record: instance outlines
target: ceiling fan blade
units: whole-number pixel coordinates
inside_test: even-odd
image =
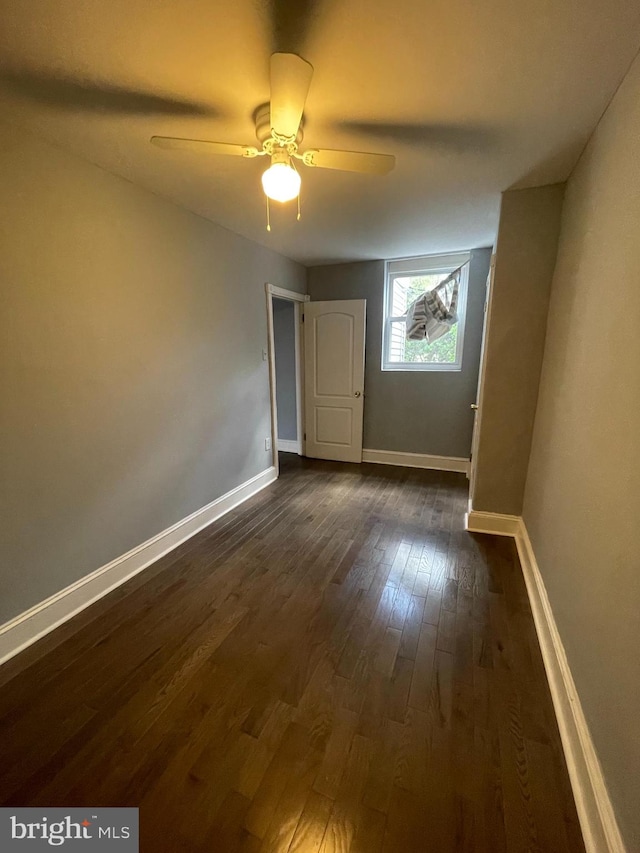
[[[380,175],[388,174],[395,166],[395,159],[393,155],[321,149],[310,149],[303,154],[303,161],[307,166]]]
[[[270,65],[271,87],[270,114],[271,128],[282,137],[293,138],[297,135],[313,73],[313,67],[303,59],[295,54],[287,53],[275,53],[271,56]]]
[[[169,137],[159,136],[153,136],[150,141],[155,145],[164,149],[176,149],[192,151],[201,153],[236,156],[250,158],[258,156],[258,149],[252,146],[248,146],[237,144]]]

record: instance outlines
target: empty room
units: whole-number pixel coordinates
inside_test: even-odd
[[[632,853],[640,852],[640,453],[640,6],[636,0],[441,2],[437,0],[162,0],[3,0],[0,4],[0,306],[0,851],[63,849],[161,853]]]

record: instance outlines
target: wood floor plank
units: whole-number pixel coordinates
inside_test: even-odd
[[[412,594],[411,598],[404,622],[401,642],[399,650],[399,655],[410,660],[414,660],[417,652],[426,599],[415,594]]]
[[[383,847],[386,822],[386,816],[375,810],[365,806],[361,806],[357,824],[357,828],[349,849],[349,853],[380,853]]]
[[[475,811],[474,828],[475,844],[477,853],[507,853],[507,847],[504,818],[503,787],[499,737],[498,733],[477,726],[474,730],[474,778],[475,792],[474,805]]]
[[[309,794],[288,849],[289,853],[318,853],[322,844],[326,828],[333,806],[333,801],[322,794],[312,790]]]
[[[10,805],[140,806],[142,853],[197,851],[388,853],[509,853],[521,850],[584,853],[554,712],[517,554],[510,540],[465,533],[462,522],[468,498],[466,477],[455,473],[309,460],[283,454],[280,479],[0,669],[0,803]]]
[[[412,707],[421,710],[428,710],[430,698],[437,637],[437,629],[429,623],[422,623],[416,656],[408,703]]]
[[[341,784],[330,818],[328,822],[320,849],[321,853],[338,853],[349,850],[356,834],[361,813],[360,806],[367,777],[372,750],[371,740],[356,734],[351,743]]]

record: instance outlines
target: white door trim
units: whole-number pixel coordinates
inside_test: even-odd
[[[296,302],[306,302],[310,301],[310,296],[306,294],[302,294],[298,292],[285,289],[266,282],[267,292],[272,294],[274,297],[288,300]]]
[[[475,404],[477,408],[474,413],[474,419],[471,454],[469,469],[469,488],[470,500],[473,500],[475,489],[475,479],[479,439],[481,431],[486,364],[486,343],[488,339],[493,293],[493,285],[496,256],[494,251],[491,256],[489,273],[487,279],[484,307],[483,325],[478,385]]]
[[[310,300],[310,296],[282,288],[266,282],[265,285],[267,320],[269,378],[271,422],[272,463],[279,476],[278,446],[279,446],[277,416],[275,357],[275,346],[273,316],[273,298],[289,300],[294,304],[296,380],[296,398],[297,438],[298,453],[304,456],[304,421],[303,417],[304,371],[302,352],[302,305]]]

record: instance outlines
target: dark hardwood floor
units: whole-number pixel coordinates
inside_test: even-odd
[[[284,456],[279,481],[0,669],[0,800],[6,805],[140,806],[142,851],[277,851],[361,853],[584,851],[550,697],[520,568],[511,540],[467,534],[463,529],[468,483],[462,475],[369,465],[345,465]]]

